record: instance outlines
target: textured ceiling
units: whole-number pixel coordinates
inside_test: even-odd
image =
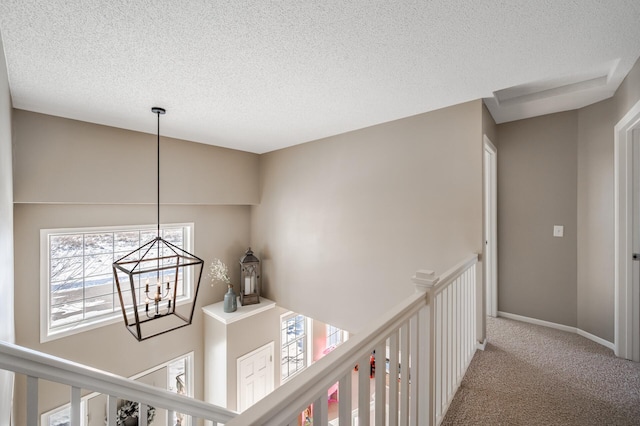
[[[0,0],[0,29],[4,44],[13,104],[17,108],[145,132],[155,133],[155,120],[149,109],[156,105],[168,109],[160,124],[162,135],[260,153],[484,97],[495,119],[500,122],[583,106],[611,96],[640,54],[640,0],[506,0],[500,1],[422,0],[418,1],[336,0],[244,0],[228,2],[208,0],[46,0],[40,1]]]

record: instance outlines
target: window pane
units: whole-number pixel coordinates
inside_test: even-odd
[[[51,259],[58,258],[75,256],[79,256],[83,254],[83,239],[82,235],[59,235],[50,237],[50,245],[49,250]]]
[[[68,407],[50,415],[49,420],[48,426],[66,426],[70,425],[70,408]]]
[[[168,228],[163,230],[163,238],[167,241],[179,247],[182,247],[183,235],[183,228]]]
[[[128,253],[136,249],[141,246],[140,239],[140,231],[123,231],[114,233],[114,250],[118,253],[122,253],[123,256]]]
[[[83,280],[78,280],[76,281],[71,281],[60,283],[56,283],[51,285],[50,301],[51,305],[57,305],[74,301],[82,300],[84,295],[83,288]]]
[[[86,255],[106,253],[113,253],[113,233],[109,233],[85,234],[84,237],[84,254]]]
[[[51,327],[53,328],[78,321],[83,320],[83,300],[78,302],[61,304],[52,306],[51,309]]]
[[[108,294],[113,294],[115,290],[114,289],[115,284],[112,273],[107,275],[105,275],[90,277],[85,280],[85,285],[84,294],[85,298],[93,297]]]
[[[157,237],[157,229],[152,229],[154,230],[145,230],[140,232],[140,240],[139,245],[142,245],[147,243],[153,240]]]
[[[85,319],[94,317],[106,314],[113,312],[114,304],[114,295],[112,294],[91,298],[86,299],[85,304]]]
[[[68,258],[51,259],[50,282],[61,283],[59,282],[76,281],[83,276],[83,257],[66,257]]]
[[[89,277],[99,275],[112,274],[113,253],[106,253],[108,254],[91,255],[85,256],[84,261],[84,273],[85,277]]]

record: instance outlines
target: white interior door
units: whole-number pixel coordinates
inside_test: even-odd
[[[497,203],[497,150],[485,134],[484,139],[484,230],[485,239],[484,260],[484,279],[486,291],[486,312],[488,316],[497,317]]]
[[[631,303],[631,359],[637,362],[640,361],[640,128],[633,129],[632,152],[633,158],[632,162],[633,166],[632,177],[633,181],[632,186],[633,209],[632,220],[633,231],[632,232],[632,257],[633,261],[631,266],[632,270],[632,289],[631,291],[633,303]]]
[[[615,154],[614,173],[614,213],[615,244],[614,248],[615,270],[614,279],[615,297],[614,301],[615,315],[614,340],[615,354],[620,357],[640,362],[640,261],[636,259],[640,249],[640,101],[638,101],[614,127],[614,150]]]
[[[247,354],[237,359],[238,385],[238,411],[241,412],[247,409],[272,391],[274,387],[274,341]]]

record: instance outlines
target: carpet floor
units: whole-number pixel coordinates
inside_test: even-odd
[[[640,425],[640,364],[615,357],[612,351],[579,335],[554,329],[502,318],[488,318],[487,329],[487,343],[485,351],[477,351],[441,425],[581,425]]]

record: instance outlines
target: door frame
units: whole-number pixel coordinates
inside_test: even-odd
[[[274,390],[275,382],[274,375],[275,377],[274,366],[274,353],[275,347],[274,340],[238,358],[236,362],[237,378],[237,396],[236,407],[238,412],[241,412],[240,402],[242,393],[244,389],[242,388],[243,382],[241,374],[241,363],[248,358],[249,358],[266,349],[269,349],[270,361],[267,365],[267,386],[269,390],[265,396]]]
[[[496,318],[498,311],[498,292],[497,287],[498,283],[497,254],[497,148],[486,135],[483,135],[483,200],[484,210],[483,215],[484,219],[483,230],[485,244],[484,249],[484,258],[483,279],[485,283],[486,295],[486,314]],[[487,153],[491,158],[488,165],[486,159]]]
[[[614,248],[614,285],[615,333],[614,340],[615,354],[620,357],[640,361],[640,354],[634,352],[634,347],[638,349],[640,337],[639,325],[634,323],[634,314],[637,318],[640,308],[640,299],[634,297],[633,268],[632,256],[633,252],[633,143],[634,131],[640,129],[640,101],[638,101],[615,126],[614,131],[614,232],[615,243]]]

